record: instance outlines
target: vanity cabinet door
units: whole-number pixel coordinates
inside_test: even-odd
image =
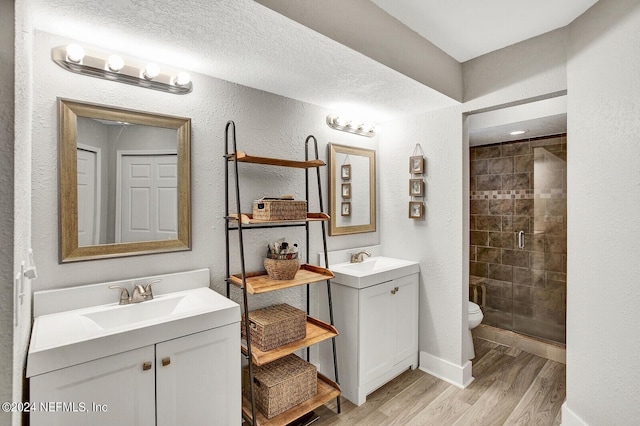
[[[240,345],[240,322],[161,343],[156,345],[156,383],[157,405],[157,426],[193,425],[241,425],[241,390],[240,386],[241,360],[238,349]]]
[[[154,346],[148,346],[47,373],[30,378],[30,401],[37,404],[37,409],[30,412],[30,424],[34,426],[111,426],[116,425],[155,426],[155,399]]]
[[[361,317],[359,322],[360,326],[360,346],[359,383],[364,384],[369,382],[390,370],[393,366],[395,317],[396,310],[392,304],[393,281],[368,287],[360,291],[360,307]]]
[[[391,297],[394,310],[393,318],[395,318],[396,324],[393,332],[394,336],[394,340],[393,344],[394,348],[393,364],[395,365],[405,360],[410,357],[414,357],[418,352],[418,307],[419,303],[418,284],[418,275],[415,274],[392,281],[395,292]]]

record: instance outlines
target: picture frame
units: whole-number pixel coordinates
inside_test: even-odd
[[[424,204],[423,202],[419,202],[411,201],[413,202],[409,202],[409,218],[414,219],[422,219],[424,215]]]
[[[341,216],[351,216],[351,203],[349,202],[342,202],[341,211]]]
[[[342,193],[342,198],[347,199],[351,198],[351,184],[349,183],[343,183],[342,186],[341,195]]]
[[[409,172],[412,174],[423,174],[424,172],[425,161],[424,156],[419,155],[421,156],[410,156]]]
[[[409,182],[409,192],[410,196],[415,197],[423,197],[424,195],[424,183],[423,179],[410,179]]]
[[[347,180],[351,179],[351,166],[350,164],[346,164],[341,166],[341,177],[343,180]]]

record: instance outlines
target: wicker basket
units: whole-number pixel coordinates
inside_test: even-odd
[[[264,266],[269,278],[276,280],[290,280],[294,278],[300,266],[299,259],[276,259],[264,258]]]
[[[257,409],[270,419],[303,402],[315,396],[317,389],[317,370],[315,366],[301,359],[295,355],[291,354],[263,366],[253,366],[254,382],[254,393]],[[243,391],[245,398],[250,399],[249,376],[248,367],[245,367],[242,373]]]
[[[307,217],[307,201],[283,200],[276,199],[270,200],[263,199],[254,201],[253,206],[253,218],[259,220],[305,220]]]
[[[294,341],[302,339],[306,336],[306,321],[307,317],[306,312],[286,304],[280,304],[253,311],[249,313],[249,322],[252,345],[263,351],[267,351]],[[244,317],[242,317],[242,322],[241,326],[242,338],[246,338],[246,331]]]

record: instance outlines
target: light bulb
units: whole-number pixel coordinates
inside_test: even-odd
[[[190,79],[190,74],[187,72],[179,72],[175,80],[175,84],[178,86],[184,86],[188,84],[191,80]]]
[[[108,69],[114,72],[117,72],[121,70],[124,66],[124,62],[123,58],[118,55],[111,55],[108,59],[107,63]]]
[[[526,131],[522,130],[519,130],[515,131],[510,132],[510,135],[516,136],[514,135],[520,135],[526,133]]]
[[[339,116],[334,116],[333,120],[332,121],[334,125],[343,127],[344,126],[347,124],[347,121]]]
[[[144,78],[150,80],[158,76],[160,72],[159,66],[157,64],[153,63],[149,63],[146,67],[143,74]]]
[[[80,45],[76,44],[69,44],[66,49],[66,55],[68,60],[75,63],[80,63],[82,60],[85,54],[84,50]]]

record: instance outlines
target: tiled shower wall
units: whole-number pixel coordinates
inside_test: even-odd
[[[471,148],[470,212],[470,275],[483,278],[487,291],[484,323],[542,338],[565,343],[566,289],[566,135],[554,137],[504,143]],[[522,230],[525,234],[525,248],[520,250],[517,245],[517,233]]]

